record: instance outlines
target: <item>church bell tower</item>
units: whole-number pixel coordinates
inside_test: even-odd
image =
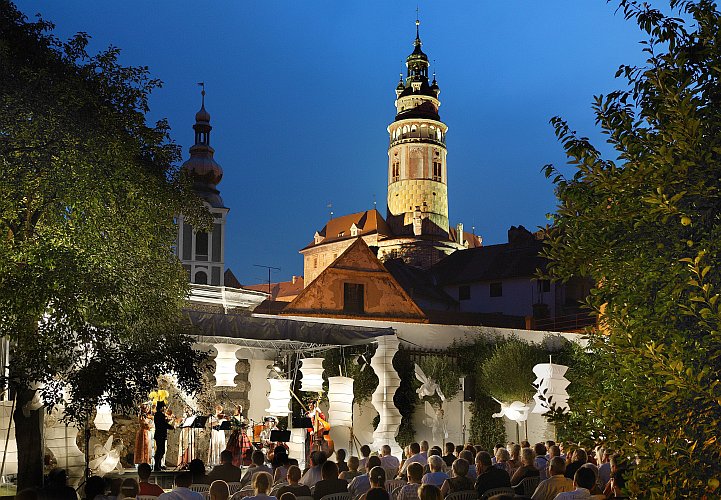
[[[405,234],[418,236],[431,235],[435,238],[447,238],[449,233],[446,156],[445,138],[448,127],[442,122],[438,113],[440,89],[435,78],[429,83],[428,73],[429,65],[428,57],[421,49],[422,44],[419,34],[419,23],[416,19],[416,37],[413,51],[406,59],[407,74],[404,82],[402,74],[397,87],[395,104],[397,112],[395,119],[387,128],[390,138],[388,153],[388,222],[395,233],[399,235]]]

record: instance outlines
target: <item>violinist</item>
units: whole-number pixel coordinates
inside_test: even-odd
[[[237,404],[233,415],[230,419],[231,425],[231,433],[227,443],[226,449],[232,452],[233,456],[232,462],[237,468],[245,464],[243,463],[250,460],[245,460],[245,455],[248,454],[248,450],[252,450],[252,446],[246,432],[247,426],[243,413],[243,407]]]
[[[220,464],[220,453],[226,448],[225,431],[220,429],[221,424],[229,419],[224,413],[222,405],[218,404],[215,408],[215,411],[210,420],[211,426],[211,433],[208,460],[208,464]]]
[[[156,407],[156,412],[153,418],[155,429],[154,438],[156,446],[156,450],[154,456],[154,471],[162,471],[161,463],[165,454],[166,449],[167,431],[175,428],[170,424],[169,424],[164,410],[166,405],[164,401],[158,401]]]

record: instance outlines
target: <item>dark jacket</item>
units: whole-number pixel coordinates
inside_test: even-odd
[[[344,493],[348,491],[348,482],[342,479],[336,479],[321,480],[316,483],[314,489],[313,496],[315,500],[320,500],[323,496],[336,493]]]
[[[167,422],[166,414],[161,411],[154,413],[154,427],[155,425],[154,439],[167,440],[167,431],[175,428]]]
[[[487,490],[504,487],[510,487],[510,476],[505,470],[494,467],[491,467],[477,477],[475,488],[479,497],[481,497]]]
[[[235,466],[231,463],[225,463],[215,466],[207,476],[209,483],[216,480],[222,480],[226,482],[241,482],[242,473],[240,468]]]

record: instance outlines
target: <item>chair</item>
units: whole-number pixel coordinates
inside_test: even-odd
[[[254,490],[252,486],[246,486],[241,489],[231,496],[232,500],[239,500],[247,496],[251,496],[254,494]]]
[[[342,492],[341,493],[337,493],[329,494],[324,496],[319,500],[350,500],[351,498],[350,493],[346,492]]]
[[[201,493],[205,493],[209,491],[209,485],[207,484],[193,484],[188,488],[192,491]]]
[[[400,480],[390,479],[392,480],[387,480],[385,483],[385,487],[389,494],[392,494],[395,489],[399,487],[405,486],[407,484],[405,480]]]
[[[392,500],[396,500],[397,499],[399,495],[401,490],[403,489],[404,485],[396,487],[391,493],[391,496]]]
[[[242,489],[242,483],[240,482],[228,482],[229,492],[231,496]]]
[[[445,500],[478,500],[477,492],[474,490],[468,490],[466,491],[461,491],[449,493],[445,498]]]
[[[150,495],[139,495],[135,498],[138,500],[155,500],[159,497],[151,495]]]
[[[482,500],[487,500],[491,497],[495,495],[502,494],[507,494],[513,496],[515,493],[513,489],[509,487],[503,487],[499,488],[494,488],[486,491],[480,498]]]
[[[514,486],[515,490],[518,494],[530,497],[532,496],[540,482],[540,477],[527,477]]]
[[[298,500],[313,500],[315,499],[311,496],[299,496],[295,499]]]

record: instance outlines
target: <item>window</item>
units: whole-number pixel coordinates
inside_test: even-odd
[[[502,295],[502,282],[497,282],[493,283],[490,283],[490,297],[501,297]]]
[[[317,269],[318,265],[318,258],[316,257],[314,257],[313,262],[313,268],[316,269]]]
[[[436,181],[442,181],[442,165],[440,161],[434,161],[433,164],[433,180]]]
[[[399,180],[400,174],[400,162],[398,159],[394,159],[393,163],[392,164],[392,181],[394,182]]]
[[[344,312],[360,314],[364,313],[364,284],[344,283],[344,301],[343,308]]]
[[[196,235],[195,256],[196,260],[208,260],[208,233],[204,232],[197,232]]]
[[[470,286],[468,285],[461,285],[458,290],[458,294],[459,300],[469,300],[470,298]]]
[[[206,272],[202,271],[198,271],[195,276],[195,280],[194,280],[196,284],[203,284],[203,285],[207,284],[208,279],[207,276]]]

